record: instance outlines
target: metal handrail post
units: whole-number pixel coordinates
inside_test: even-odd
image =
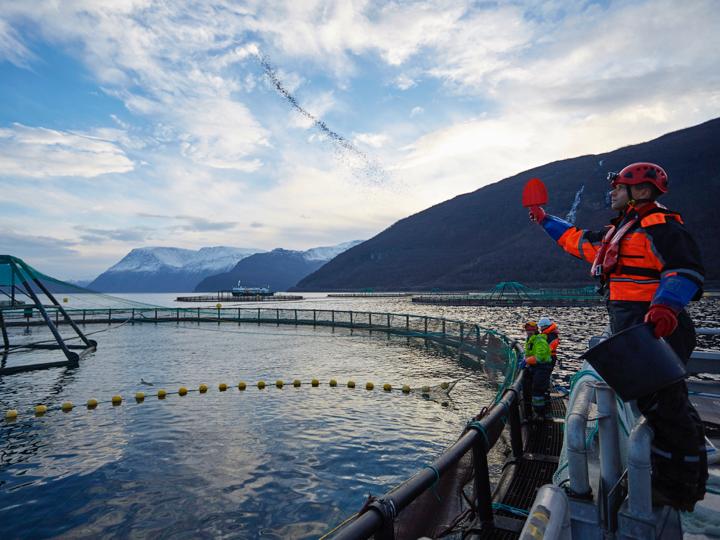
[[[628,503],[630,513],[641,518],[647,518],[652,516],[651,446],[654,435],[653,431],[647,423],[646,419],[642,418],[632,430],[628,440],[628,455],[627,459],[628,469]]]
[[[602,484],[603,502],[606,513],[610,510],[608,496],[622,474],[622,466],[620,460],[620,452],[617,405],[614,392],[605,382],[596,382],[594,384],[598,414],[600,453],[600,475]]]
[[[567,417],[566,426],[567,454],[570,483],[570,491],[577,496],[590,496],[592,492],[589,481],[587,454],[585,439],[585,433],[588,416],[588,412],[594,393],[589,383],[582,383],[582,387],[577,392],[577,396],[570,413]]]

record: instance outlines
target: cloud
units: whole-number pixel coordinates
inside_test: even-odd
[[[396,77],[394,81],[394,85],[401,90],[406,90],[415,86],[416,86],[416,82],[405,74],[402,74]]]
[[[84,62],[108,94],[123,101],[131,112],[163,124],[186,157],[205,166],[247,172],[256,171],[263,163],[252,155],[260,148],[267,146],[269,134],[254,117],[248,107],[232,95],[246,85],[230,68],[252,55],[252,46],[233,44],[245,26],[242,8],[231,9],[221,3],[198,9],[179,3],[172,6],[151,5],[143,1],[113,3],[100,6],[94,2],[81,0],[73,3],[38,2],[32,6],[19,4],[0,8],[0,16],[24,25],[35,23],[35,30],[53,44],[81,43]]]
[[[7,22],[0,19],[0,60],[6,60],[21,68],[29,68],[30,64],[38,58],[22,43],[16,32]]]
[[[417,106],[413,107],[410,113],[410,117],[412,118],[425,112],[424,108],[420,106]]]
[[[31,127],[15,123],[7,128],[0,128],[0,175],[40,178],[59,176],[72,176],[90,178],[109,173],[123,173],[133,170],[133,164],[120,147],[112,142],[87,135],[66,132],[39,127]]]
[[[94,243],[107,241],[130,242],[140,243],[145,242],[152,233],[153,229],[142,227],[121,228],[115,229],[108,229],[80,226],[74,228],[81,233],[79,239],[85,242],[90,242]]]
[[[6,228],[6,230],[0,230],[0,252],[22,258],[33,258],[50,259],[60,257],[71,257],[77,255],[76,243],[72,241],[46,236],[20,234]]]
[[[355,142],[362,144],[375,148],[380,148],[389,141],[389,137],[384,134],[362,133],[356,133],[353,138]]]
[[[221,231],[230,230],[236,227],[238,223],[234,221],[214,221],[202,217],[187,215],[169,215],[146,213],[138,213],[139,217],[166,220],[181,223],[169,226],[168,229],[174,231],[190,231],[194,232],[215,231]]]
[[[246,172],[254,172],[262,166],[261,160],[248,158],[259,146],[268,146],[267,133],[255,120],[246,106],[228,99],[207,99],[187,102],[183,111],[178,113],[177,121],[182,131],[180,135],[182,153],[197,163],[215,168],[234,169]]]

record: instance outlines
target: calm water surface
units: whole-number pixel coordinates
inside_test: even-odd
[[[482,374],[462,365],[444,351],[424,346],[423,342],[341,329],[223,324],[172,324],[111,327],[86,326],[98,341],[98,350],[73,370],[55,369],[0,378],[0,406],[24,412],[18,421],[0,425],[0,537],[159,537],[314,538],[358,509],[368,493],[381,494],[427,464],[458,437],[468,419],[492,399],[495,390]],[[521,338],[521,322],[547,313],[560,323],[565,367],[558,377],[569,376],[588,340],[608,323],[603,307],[553,310],[423,306],[410,303],[410,298],[332,299],[309,294],[302,302],[260,304],[269,307],[389,312],[439,316],[476,323]],[[396,392],[365,391],[364,383],[422,386],[460,379],[449,399],[440,392],[431,399]],[[68,400],[80,405],[92,397],[104,402],[94,411],[81,406],[69,413],[54,411],[36,419],[27,413],[37,402],[55,406]],[[136,390],[154,394],[159,387],[175,392],[181,384],[193,389],[203,382],[211,387],[207,394],[170,395],[162,402],[153,397],[138,405],[131,399]],[[174,306],[174,295],[125,295],[145,303]],[[696,316],[718,320],[716,304],[698,306]],[[339,380],[338,388],[308,386],[311,378]],[[302,388],[271,386],[277,378],[288,383],[296,378],[303,380]],[[118,408],[106,403],[113,394],[122,394],[126,401]],[[271,387],[259,391],[253,384],[263,378]],[[342,386],[351,378],[359,387],[353,390]],[[243,379],[249,388],[241,393],[235,385]],[[216,390],[221,381],[232,387],[226,392]],[[33,340],[45,337],[40,329],[33,329]],[[77,298],[70,297],[68,307],[79,307]]]

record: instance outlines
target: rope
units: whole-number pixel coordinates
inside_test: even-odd
[[[481,433],[484,439],[485,443],[485,448],[487,452],[491,447],[488,435],[485,427],[479,420],[473,420],[467,423],[467,429],[475,429]]]
[[[432,491],[439,503],[440,501],[441,503],[441,498],[437,492],[436,488],[438,483],[440,479],[440,474],[436,467],[433,465],[426,465],[425,468],[431,469],[435,474],[435,480],[432,485],[431,488]]]
[[[523,509],[515,507],[501,503],[492,503],[492,508],[495,510],[503,510],[519,516],[525,517],[529,516],[529,512]]]

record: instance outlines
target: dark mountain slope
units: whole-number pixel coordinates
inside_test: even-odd
[[[720,216],[716,207],[720,201],[720,118],[700,125],[668,134],[652,141],[626,147],[604,154],[583,156],[546,164],[434,206],[398,222],[373,238],[343,253],[300,282],[295,290],[341,290],[371,288],[379,290],[418,290],[436,288],[451,290],[474,289],[506,280],[516,280],[530,284],[591,284],[587,265],[564,254],[539,227],[528,222],[527,211],[519,205],[523,186],[530,177],[539,177],[547,184],[550,195],[547,212],[563,217],[567,215],[579,189],[584,186],[581,202],[577,210],[577,224],[586,228],[600,228],[613,214],[606,208],[605,195],[608,189],[605,175],[635,161],[659,162],[667,171],[670,179],[670,193],[660,199],[663,204],[683,214],[687,226],[695,236],[702,250],[709,280],[720,281]]]
[[[294,285],[302,278],[321,267],[328,260],[314,259],[309,260],[304,256],[304,252],[280,249],[276,249],[270,252],[254,254],[238,262],[234,268],[227,272],[207,277],[200,282],[195,288],[195,292],[213,292],[223,290],[229,290],[240,281],[243,286],[256,287],[269,286],[272,291],[285,291]]]

